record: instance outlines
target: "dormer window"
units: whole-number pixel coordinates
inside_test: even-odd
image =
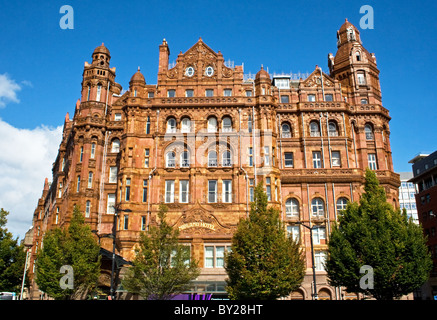
[[[356,55],[356,61],[359,62],[361,61],[361,56],[359,52],[357,52]]]

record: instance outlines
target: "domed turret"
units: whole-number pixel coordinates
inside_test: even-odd
[[[266,70],[263,69],[263,66],[261,66],[261,70],[259,71],[258,72],[255,77],[255,80],[268,79],[269,81],[271,80],[269,74]]]
[[[111,57],[110,55],[110,51],[106,47],[103,42],[100,46],[96,47],[92,55],[92,62],[93,64],[97,64],[101,66],[109,66],[109,62]]]
[[[140,68],[139,66],[138,69],[136,73],[131,77],[129,84],[131,90],[135,88],[140,87],[142,88],[145,87],[146,83],[144,75],[141,73]]]
[[[347,43],[352,42],[356,42],[354,41],[361,43],[360,36],[360,34],[357,28],[351,23],[350,23],[346,18],[344,23],[340,28],[337,33],[337,47],[339,47]]]

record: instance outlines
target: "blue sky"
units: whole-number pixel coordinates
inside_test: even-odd
[[[23,201],[31,210],[26,214],[13,212],[16,205],[0,194],[0,206],[11,212],[10,220],[21,220],[9,228],[21,236],[24,224],[31,225],[31,216],[41,192],[44,177],[51,175],[51,164],[55,160],[60,130],[67,112],[73,113],[76,101],[79,97],[84,61],[90,62],[93,49],[104,42],[111,52],[111,65],[117,68],[116,79],[126,90],[130,79],[139,65],[149,84],[155,83],[158,66],[158,47],[164,37],[170,45],[170,61],[174,61],[180,51],[185,52],[200,38],[214,50],[222,52],[225,59],[233,60],[237,66],[244,63],[244,71],[256,73],[262,64],[272,72],[312,72],[317,64],[327,73],[327,54],[336,52],[336,33],[346,18],[359,28],[361,16],[359,7],[370,4],[374,10],[374,29],[360,30],[363,45],[377,56],[384,105],[390,112],[391,142],[395,171],[411,171],[409,160],[422,151],[432,152],[437,149],[436,110],[437,74],[433,67],[437,44],[436,1],[421,1],[420,5],[409,1],[227,1],[165,1],[9,1],[1,0],[0,5],[0,115],[0,125],[4,145],[10,140],[8,135],[21,136],[23,144],[6,145],[9,152],[0,157],[0,181],[12,181],[15,176],[17,186],[26,182],[31,170],[39,169],[32,182],[37,184],[28,196],[14,200],[24,206]],[[37,136],[41,141],[41,163],[16,165],[11,159],[20,162],[21,158],[12,156],[16,149],[27,150],[28,139]],[[74,10],[74,30],[62,30],[58,24],[63,15],[59,11],[62,5],[70,5]]]

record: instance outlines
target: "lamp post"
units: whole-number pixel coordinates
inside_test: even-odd
[[[301,225],[306,228],[310,230],[310,237],[312,261],[313,279],[314,287],[313,300],[318,300],[317,290],[316,281],[315,264],[315,260],[313,242],[313,229],[318,228],[318,226],[313,226],[311,227],[302,223],[302,222],[299,221],[295,224]]]
[[[115,283],[114,279],[115,267],[115,258],[116,238],[116,229],[118,213],[121,212],[132,212],[132,210],[128,209],[123,210],[119,209],[114,206],[113,205],[114,211],[114,222],[112,231],[113,245],[112,260],[111,281],[111,290],[110,288],[111,294],[111,299],[115,301],[115,286],[114,288]]]

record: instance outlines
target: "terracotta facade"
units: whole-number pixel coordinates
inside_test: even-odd
[[[329,75],[317,67],[307,78],[298,80],[285,76],[271,76],[263,68],[251,79],[246,77],[242,66],[227,66],[221,52],[215,52],[201,39],[186,52],[178,55],[174,66],[169,65],[170,48],[165,39],[159,47],[158,84],[147,84],[140,70],[132,76],[128,90],[122,93],[122,86],[115,82],[115,68],[110,68],[110,51],[102,44],[92,53],[92,63],[85,63],[83,75],[81,98],[77,103],[73,118],[66,116],[63,137],[53,169],[52,184],[46,180],[43,193],[34,214],[34,240],[32,264],[45,232],[51,228],[68,225],[74,204],[79,205],[87,221],[100,237],[102,247],[112,252],[112,240],[104,236],[112,233],[115,215],[111,206],[116,204],[118,211],[116,226],[116,253],[126,260],[132,259],[140,233],[155,223],[159,204],[166,203],[169,209],[168,220],[180,230],[180,241],[190,246],[192,257],[199,261],[202,270],[193,290],[198,293],[223,294],[225,274],[222,256],[240,219],[247,216],[253,189],[257,183],[262,182],[273,206],[280,208],[290,233],[301,241],[306,256],[307,276],[299,291],[290,294],[290,298],[312,299],[312,260],[308,230],[295,222],[320,226],[314,248],[318,267],[323,261],[331,225],[346,202],[359,200],[363,184],[365,167],[373,168],[386,190],[389,200],[397,205],[399,176],[393,172],[390,144],[389,113],[382,105],[376,59],[362,45],[358,29],[346,21],[337,33],[338,50],[336,55],[328,54]],[[317,267],[317,287],[320,298],[340,299],[350,297],[341,290],[328,286],[324,271]],[[107,286],[109,270],[103,270],[101,287]]]

